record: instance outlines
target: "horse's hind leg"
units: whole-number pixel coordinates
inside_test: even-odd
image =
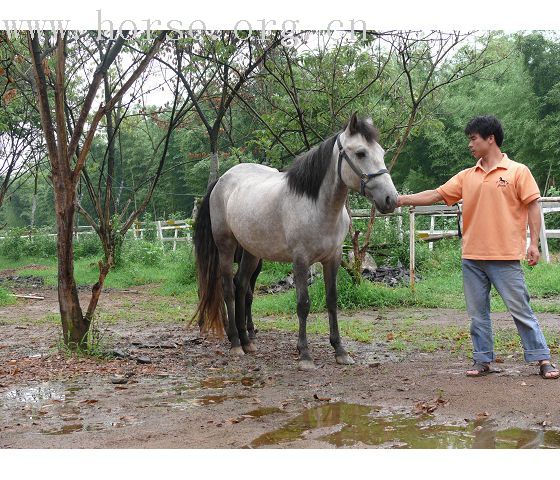
[[[255,271],[251,277],[249,289],[247,291],[245,305],[245,311],[247,322],[247,327],[249,339],[252,340],[256,339],[256,333],[252,317],[252,305],[255,287],[257,278],[261,271],[263,262],[262,259],[259,262]]]
[[[252,277],[259,264],[259,259],[248,252],[244,249],[237,273],[235,277],[235,316],[237,328],[242,348],[247,353],[255,352],[256,350],[253,343],[250,341],[247,330],[246,317],[246,302],[247,296],[250,292],[250,285]]]
[[[330,338],[330,342],[335,350],[336,363],[348,365],[354,363],[353,359],[350,357],[342,345],[339,330],[337,318],[337,291],[336,278],[338,269],[340,265],[340,261],[341,255],[337,255],[336,257],[323,263],[323,270],[326,295],[326,300],[329,318]]]
[[[235,293],[233,277],[233,265],[235,250],[237,246],[237,242],[233,236],[225,235],[221,235],[215,240],[219,250],[220,258],[220,273],[221,273],[224,298],[226,304],[227,316],[228,320],[226,330],[228,338],[231,344],[231,353],[235,355],[244,355],[240,339],[235,320]]]

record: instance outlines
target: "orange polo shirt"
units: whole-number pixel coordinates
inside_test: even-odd
[[[509,159],[505,153],[497,166],[486,173],[479,160],[474,167],[463,170],[437,189],[444,199],[447,205],[451,205],[463,199],[463,226],[462,255],[463,259],[484,260],[522,260],[526,254],[527,205],[540,197],[540,191],[528,167]]]

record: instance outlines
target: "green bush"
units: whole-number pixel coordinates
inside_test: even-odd
[[[164,257],[164,249],[160,242],[153,243],[145,240],[132,240],[123,244],[122,249],[122,256],[125,265],[130,263],[151,266],[157,266],[161,264]]]
[[[100,257],[104,254],[101,242],[97,234],[95,232],[91,234],[81,235],[78,241],[74,241],[74,258],[79,258]]]
[[[196,271],[195,258],[193,248],[189,243],[186,247],[178,248],[178,250],[167,253],[167,259],[173,266],[170,272],[173,281],[184,286],[195,284],[197,280]]]
[[[19,260],[23,256],[24,244],[26,240],[22,237],[26,232],[26,230],[22,228],[13,228],[5,233],[5,238],[0,241],[0,254],[12,260]]]
[[[156,241],[157,237],[157,228],[155,223],[152,219],[151,213],[145,213],[143,217],[143,223],[142,227],[144,231],[143,234],[143,240],[147,242],[152,242]]]
[[[28,237],[23,243],[23,251],[22,249],[23,256],[46,258],[51,258],[57,255],[57,246],[56,237],[47,235],[34,233],[30,240]]]
[[[13,228],[5,233],[6,238],[0,240],[0,254],[12,260],[18,260],[23,257],[47,258],[55,256],[57,251],[56,241],[56,237],[47,235],[52,232],[50,228],[35,229],[31,231],[24,228]]]

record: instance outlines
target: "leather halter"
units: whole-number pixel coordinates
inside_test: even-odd
[[[341,168],[342,160],[345,159],[353,171],[357,174],[360,179],[360,193],[365,196],[365,188],[368,182],[372,179],[385,173],[389,174],[389,171],[386,169],[381,169],[375,173],[365,173],[359,168],[355,165],[344,150],[341,143],[339,134],[336,139],[337,146],[339,149],[339,153],[337,171],[338,169],[338,175],[341,181],[343,181],[341,175]]]

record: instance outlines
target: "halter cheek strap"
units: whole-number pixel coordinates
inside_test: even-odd
[[[353,171],[357,174],[360,179],[360,193],[365,196],[365,188],[368,182],[372,179],[376,177],[389,172],[387,169],[380,169],[378,172],[366,174],[354,164],[343,148],[340,140],[340,136],[337,136],[336,142],[339,149],[338,164],[337,168],[339,177],[342,182],[341,169],[342,160],[345,159]]]

